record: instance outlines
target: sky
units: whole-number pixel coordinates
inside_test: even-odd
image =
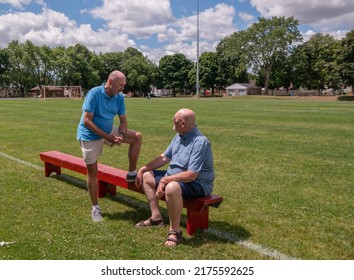
[[[151,60],[157,63],[163,56],[178,53],[184,53],[191,61],[196,61],[197,55],[197,15],[199,15],[199,54],[208,51],[214,51],[219,41],[234,32],[246,29],[260,17],[270,18],[274,16],[294,17],[300,21],[299,29],[306,40],[315,33],[329,34],[338,39],[344,38],[347,32],[354,29],[354,0],[176,0],[0,0],[0,48],[6,48],[9,42],[17,40],[21,43],[29,40],[36,45],[41,46],[46,45],[50,47],[63,46],[67,47],[77,44],[85,45],[88,49],[97,53],[114,52],[120,52],[130,47],[136,48]]]

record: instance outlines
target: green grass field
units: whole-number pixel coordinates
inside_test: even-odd
[[[177,110],[183,107],[191,108],[196,112],[198,127],[212,142],[216,172],[215,193],[224,197],[224,201],[218,209],[210,208],[210,230],[187,237],[183,223],[184,242],[172,250],[163,246],[168,228],[135,229],[134,224],[150,215],[146,200],[143,195],[118,188],[118,196],[101,198],[100,203],[105,214],[103,223],[92,223],[90,213],[91,206],[86,188],[85,177],[64,169],[62,176],[44,177],[43,164],[38,157],[41,151],[57,150],[81,157],[81,153],[76,137],[76,129],[81,113],[82,100],[20,99],[0,100],[0,210],[1,216],[0,241],[15,241],[14,244],[0,247],[0,259],[20,260],[31,259],[69,260],[76,259],[167,259],[220,259],[264,260],[278,258],[349,260],[354,259],[354,171],[354,102],[349,102],[263,97],[225,98],[186,98],[126,99],[129,128],[141,131],[144,136],[139,166],[164,151],[175,133],[172,128],[172,117]],[[100,162],[127,170],[127,146],[112,149],[106,148]],[[166,223],[168,220],[165,204],[161,203]],[[182,221],[186,222],[184,211]]]

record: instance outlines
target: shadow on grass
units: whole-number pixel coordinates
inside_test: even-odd
[[[69,175],[65,174],[60,174],[62,175],[53,175],[49,177],[54,178],[60,181],[71,184],[80,189],[86,190],[87,192],[87,185],[85,181]]]
[[[224,221],[209,221],[209,231],[197,230],[194,235],[184,239],[185,246],[198,247],[208,243],[216,242],[225,243],[244,241],[251,237],[251,233],[244,228],[238,225],[234,225]],[[113,213],[105,212],[103,217],[113,220],[123,220],[129,222],[133,228],[137,222],[148,219],[151,213],[148,204],[144,195],[140,194],[143,201],[140,200],[135,197],[119,192],[119,187],[117,187],[117,195],[115,196],[106,195],[103,199],[109,199],[118,203],[134,209],[122,212],[117,212]],[[68,183],[80,189],[87,191],[86,183],[85,181],[66,174],[54,175],[52,177],[64,182]],[[166,224],[166,230],[168,230],[168,213],[166,207],[161,207],[160,210]],[[183,214],[181,220],[181,225],[184,229],[186,226],[186,215]]]
[[[201,230],[197,230],[195,234],[189,239],[185,240],[185,244],[192,247],[198,247],[202,246],[207,243],[211,243],[215,242],[220,243],[233,243],[246,240],[251,237],[251,233],[244,228],[238,225],[232,225],[227,222],[223,221],[212,221],[209,225],[209,230],[205,231]]]
[[[186,246],[197,247],[203,246],[207,243],[211,243],[215,242],[220,243],[233,243],[246,240],[251,237],[251,233],[244,228],[238,225],[234,225],[224,221],[209,221],[209,230],[205,231],[201,229],[197,230],[193,236],[188,236],[188,238],[184,238],[184,243]],[[147,219],[151,214],[148,204],[145,200],[143,202],[135,198],[125,194],[120,193],[116,196],[105,196],[108,198],[121,204],[136,209],[123,212],[107,213],[105,215],[108,219],[117,220],[124,220],[130,223],[134,227],[136,223]],[[160,209],[166,225],[166,233],[168,230],[168,213],[166,207],[161,207]],[[181,222],[182,230],[185,236],[186,220],[186,215],[182,213]],[[145,196],[141,196],[145,199]]]
[[[207,243],[233,243],[247,240],[251,235],[249,231],[242,227],[237,225],[232,225],[226,222],[222,221],[212,221],[209,225],[209,230],[205,231],[201,229],[197,230],[193,236],[188,236],[188,238],[184,238],[184,245],[192,247],[199,247],[204,245]],[[135,210],[122,212],[110,213],[105,213],[104,217],[114,220],[124,220],[130,223],[133,228],[139,221],[146,220],[150,215],[150,210],[147,209],[143,211]],[[136,202],[132,203],[127,203],[126,197],[128,201],[133,198],[127,198],[130,196],[119,195],[120,199],[115,197],[114,201],[130,206],[136,205]],[[168,214],[166,209],[162,207],[161,212],[163,217],[166,224],[165,229],[167,234],[168,228]],[[186,216],[182,214],[182,222],[181,220],[182,231],[184,232],[184,236],[186,235],[185,230],[186,224],[185,220]]]
[[[346,96],[342,96],[338,97],[338,100],[341,101],[354,101],[354,96],[350,95],[344,95]]]

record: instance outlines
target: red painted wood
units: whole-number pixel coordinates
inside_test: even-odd
[[[198,228],[208,230],[209,210],[208,206],[217,207],[223,202],[223,198],[214,194],[208,196],[199,198],[187,199],[183,201],[183,207],[187,209],[187,224],[186,229],[188,234],[193,235]],[[116,195],[116,186],[131,190],[136,192],[143,193],[143,190],[137,188],[134,183],[130,183],[126,182],[127,171],[123,170],[99,163],[98,166],[98,171],[97,178],[99,186],[98,197],[102,197],[107,194]],[[61,176],[61,168],[65,168],[85,175],[87,174],[86,166],[82,158],[63,153],[56,151],[40,152],[40,158],[45,164],[45,176],[48,177],[53,173]]]

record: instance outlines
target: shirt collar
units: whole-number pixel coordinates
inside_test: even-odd
[[[197,126],[195,126],[195,127],[183,135],[178,135],[182,138],[181,139],[185,140],[183,139],[187,139],[197,131]]]
[[[103,83],[101,87],[101,94],[103,94],[105,98],[110,99],[114,97],[115,96],[109,96],[107,93],[105,89],[105,83]]]

